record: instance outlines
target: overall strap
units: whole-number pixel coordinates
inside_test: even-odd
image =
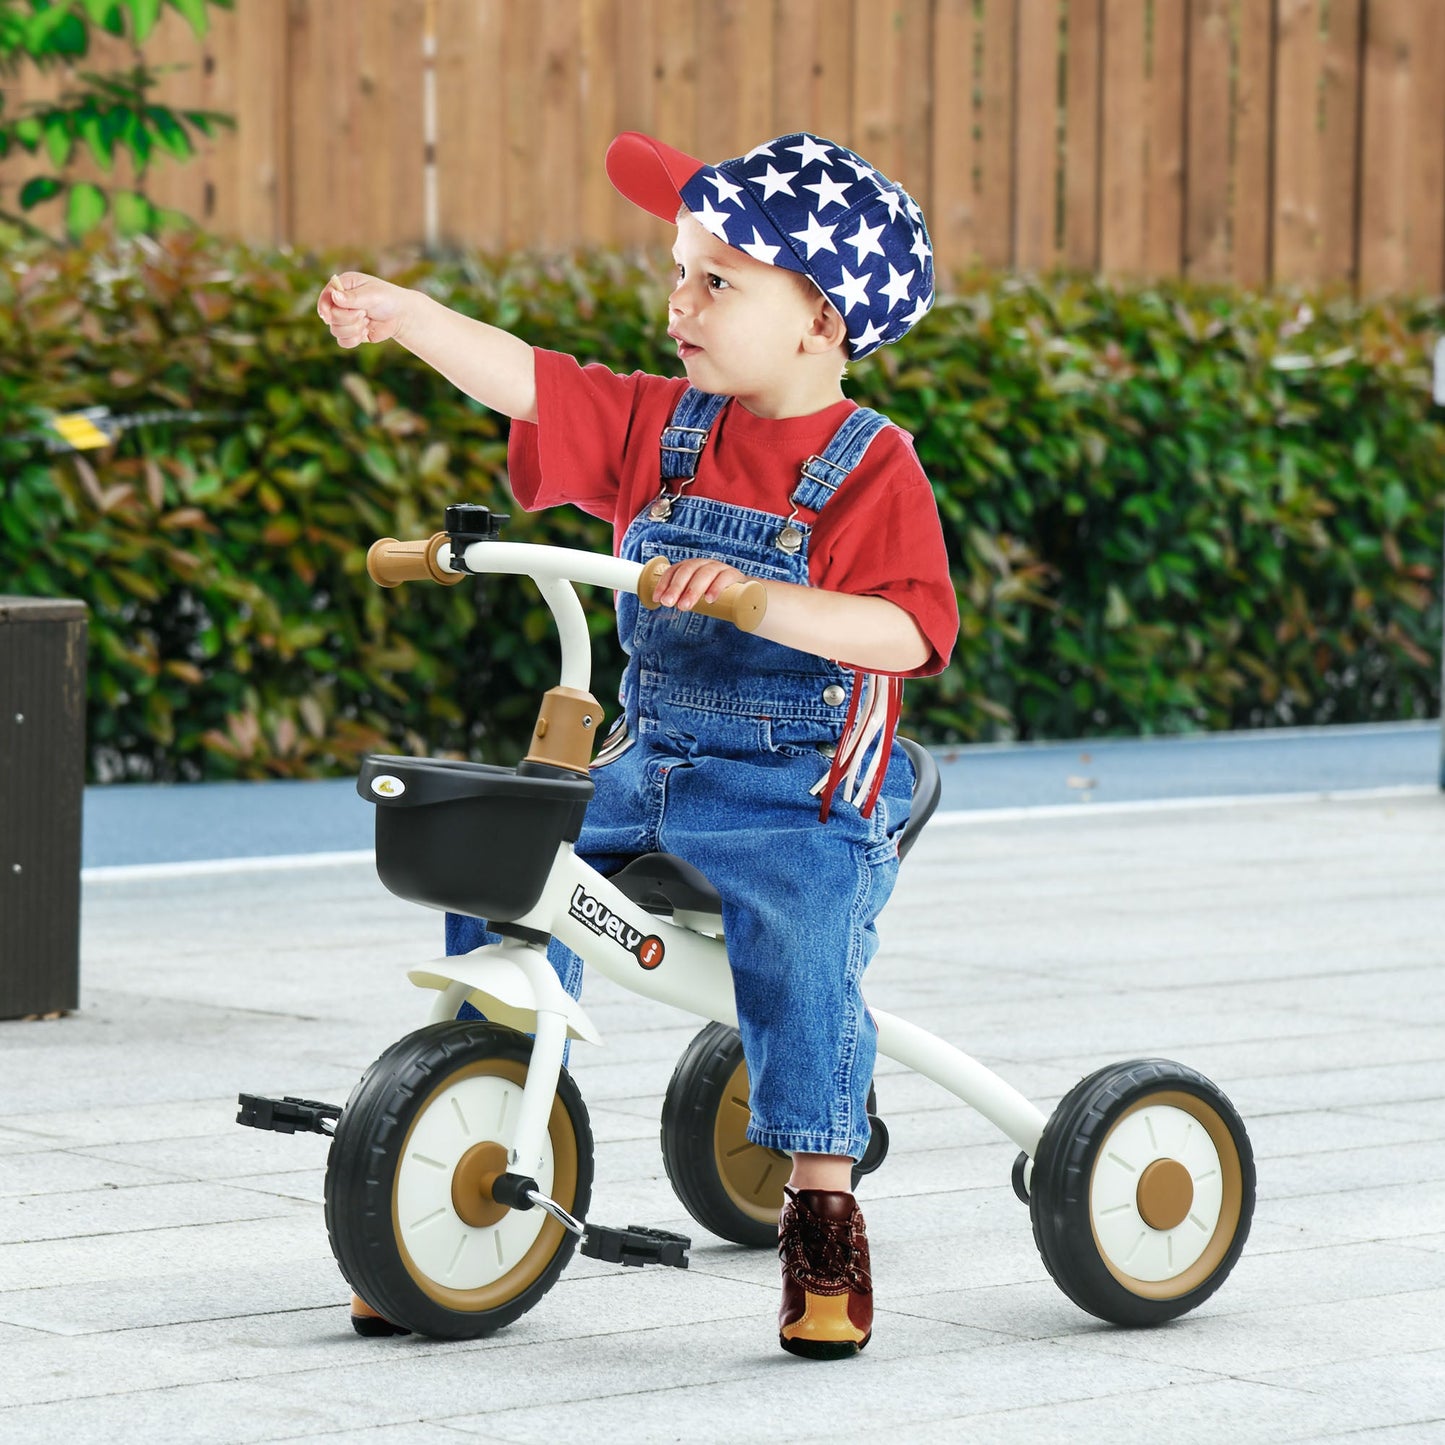
[[[725,395],[708,394],[689,386],[679,399],[669,423],[663,430],[661,438],[661,475],[664,480],[689,479],[695,476],[700,456],[714,422],[730,398]]]
[[[847,476],[862,458],[871,442],[888,423],[888,419],[876,411],[861,407],[850,414],[830,441],[822,454],[810,457],[803,465],[801,479],[789,499],[794,508],[803,507],[816,514],[829,502]]]

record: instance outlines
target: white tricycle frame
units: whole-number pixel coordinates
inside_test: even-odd
[[[488,922],[506,932],[503,941],[408,968],[411,983],[435,991],[427,1030],[452,1031],[464,1003],[521,1041],[507,1080],[464,1078],[438,1089],[425,1131],[413,1119],[403,1144],[387,1098],[397,1045],[369,1069],[344,1110],[295,1100],[251,1102],[249,1123],[280,1129],[337,1125],[328,1167],[327,1216],[334,1250],[354,1289],[417,1332],[450,1337],[487,1333],[533,1305],[558,1274],[566,1257],[523,1271],[531,1293],[496,1290],[551,1218],[578,1237],[589,1227],[550,1197],[559,1088],[576,1089],[562,1068],[568,1041],[602,1042],[583,1005],[566,993],[545,953],[554,937],[619,986],[730,1028],[737,1020],[720,915],[677,908],[669,919],[635,901],[561,842],[534,905],[516,916]],[[1254,1162],[1245,1128],[1227,1098],[1205,1077],[1179,1064],[1151,1058],[1107,1066],[1082,1079],[1049,1115],[969,1054],[895,1014],[873,1008],[880,1054],[928,1078],[981,1114],[1019,1147],[1012,1185],[1030,1209],[1036,1243],[1055,1282],[1084,1310],[1122,1324],[1153,1324],[1192,1309],[1217,1289],[1232,1268],[1247,1237],[1254,1198]],[[378,541],[367,563],[380,584],[506,574],[532,578],[555,619],[561,648],[560,687],[568,723],[588,739],[572,770],[584,777],[602,712],[590,695],[591,642],[577,584],[637,594],[647,607],[662,559],[646,564],[567,548],[496,541],[492,530],[439,532],[425,542]],[[407,1318],[406,1291],[387,1290],[383,1265],[368,1262],[385,1248],[387,1203],[400,1257],[427,1299]],[[751,582],[698,609],[752,630],[762,615],[763,589]],[[489,1170],[476,1163],[478,1124],[453,1122],[479,1110],[497,1114],[480,1130],[492,1152]],[[357,1161],[377,1154],[382,1137],[397,1158],[378,1183]],[[378,800],[401,779],[371,779]],[[325,1112],[298,1124],[296,1106]],[[686,1264],[684,1252],[651,1261]],[[446,1282],[471,1258],[458,1287]],[[545,703],[534,741],[547,732]],[[615,1251],[605,1258],[644,1262]]]

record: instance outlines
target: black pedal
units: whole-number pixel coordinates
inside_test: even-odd
[[[330,1137],[335,1130],[326,1126],[338,1120],[342,1112],[340,1106],[288,1096],[280,1100],[242,1093],[238,1096],[239,1109],[235,1122],[249,1127],[288,1134],[299,1132],[315,1132]]]
[[[658,1264],[686,1270],[689,1266],[688,1253],[692,1243],[689,1237],[662,1230],[639,1226],[621,1228],[587,1224],[579,1249],[583,1255],[607,1262],[639,1267],[649,1264]]]

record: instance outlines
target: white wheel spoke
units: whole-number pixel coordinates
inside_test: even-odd
[[[401,1238],[416,1267],[441,1284],[454,1289],[476,1289],[493,1283],[522,1261],[548,1219],[543,1210],[507,1210],[495,1224],[479,1227],[468,1226],[454,1211],[451,1192],[455,1167],[469,1149],[491,1137],[504,1146],[511,1144],[501,1127],[520,1101],[522,1086],[495,1075],[473,1075],[442,1091],[415,1121],[407,1150],[398,1167],[396,1199]],[[543,1166],[536,1175],[543,1192],[551,1192],[553,1172],[550,1140],[545,1141]],[[478,1131],[469,1126],[479,1120],[496,1120],[497,1128]]]
[[[1092,1225],[1102,1253],[1123,1273],[1147,1282],[1165,1281],[1188,1269],[1200,1258],[1213,1236],[1222,1208],[1223,1184],[1220,1159],[1208,1132],[1189,1112],[1170,1105],[1152,1105],[1128,1116],[1110,1132],[1097,1157],[1089,1197]],[[1171,1230],[1150,1228],[1139,1212],[1137,1198],[1140,1178],[1149,1165],[1160,1159],[1175,1160],[1188,1171],[1194,1187],[1188,1216]]]

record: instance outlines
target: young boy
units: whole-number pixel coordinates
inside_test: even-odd
[[[631,131],[608,148],[607,173],[622,195],[677,228],[668,325],[688,380],[618,374],[550,352],[376,278],[348,272],[328,282],[317,308],[342,347],[394,338],[484,404],[513,417],[508,463],[515,497],[528,510],[570,502],[613,522],[620,555],[671,558],[653,613],[622,596],[618,624],[628,656],[619,721],[592,765],[596,791],[577,850],[605,873],[650,850],[671,851],[700,869],[719,890],[750,1085],[750,1139],[794,1158],[779,1230],[783,1283],[779,1342],[793,1354],[829,1358],[858,1352],[872,1335],[872,1295],[866,1230],[851,1189],[851,1164],[864,1153],[876,1032],[859,987],[877,942],[874,923],[896,880],[896,837],[907,819],[913,772],[893,733],[903,678],[944,668],[959,625],[936,506],[907,434],[843,397],[845,363],[901,337],[933,304],[932,258],[922,214],[909,196],[848,149],[810,134],[787,135],[714,167]],[[691,610],[747,576],[764,579],[768,613],[751,636]],[[448,919],[448,951],[469,951],[488,937],[480,920]],[[573,995],[580,989],[580,961],[554,944],[554,962]]]

